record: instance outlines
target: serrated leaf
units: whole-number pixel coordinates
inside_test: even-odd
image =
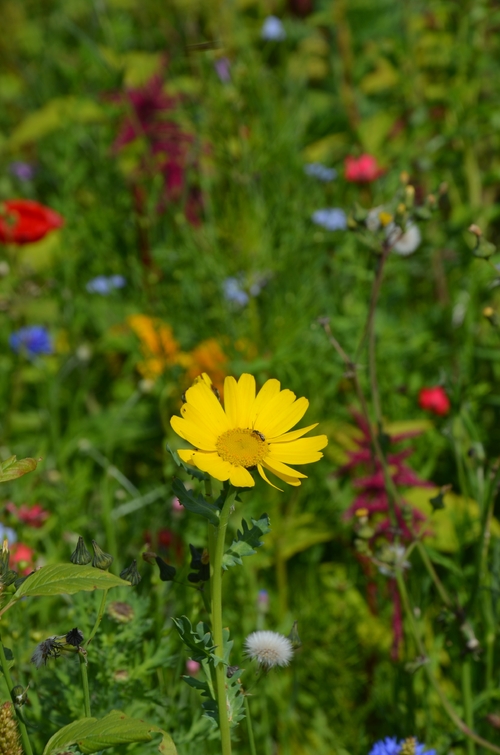
[[[171,448],[169,444],[166,444],[166,448],[172,457],[177,466],[183,469],[188,474],[192,477],[201,481],[208,479],[208,476],[203,472],[194,467],[187,465],[178,455],[176,451]]]
[[[185,615],[178,619],[173,617],[173,621],[180,636],[185,645],[192,651],[192,658],[198,662],[208,659],[216,659],[214,651],[216,647],[213,643],[213,639],[210,631],[207,625],[203,622],[199,622],[194,630],[189,619]],[[217,658],[218,661],[222,660]]]
[[[72,745],[77,745],[79,750],[85,755],[90,755],[99,751],[122,744],[141,742],[152,742],[154,732],[161,734],[163,738],[157,750],[164,755],[176,755],[177,751],[171,737],[161,728],[138,719],[130,718],[120,711],[114,710],[100,720],[93,718],[84,718],[67,725],[57,732],[46,744],[43,755],[49,755]]]
[[[43,596],[50,596],[62,594],[73,594],[80,591],[90,591],[98,589],[104,590],[114,587],[130,587],[130,583],[117,576],[90,566],[81,566],[73,564],[43,566],[25,579],[14,595],[14,600],[22,597]]]
[[[259,520],[250,519],[253,526],[250,528],[245,520],[242,520],[242,530],[237,532],[237,537],[224,555],[222,564],[223,569],[227,569],[238,564],[242,564],[242,557],[253,555],[258,547],[263,544],[260,538],[271,531],[269,516],[264,513]]]
[[[0,463],[0,482],[6,482],[20,477],[37,468],[37,461],[32,458],[28,458],[17,460],[17,456],[13,456]]]
[[[218,527],[219,521],[219,508],[213,504],[206,501],[202,495],[186,489],[183,483],[177,478],[175,478],[172,486],[174,494],[185,508],[193,513],[203,516],[214,525]]]

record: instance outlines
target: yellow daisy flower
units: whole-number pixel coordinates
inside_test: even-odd
[[[205,373],[185,393],[186,401],[181,408],[181,417],[175,416],[171,417],[171,425],[175,432],[195,448],[178,450],[181,459],[221,481],[229,480],[232,485],[238,487],[253,487],[255,483],[249,469],[256,468],[263,479],[269,484],[276,487],[267,477],[265,470],[269,471],[288,484],[298,487],[306,476],[289,465],[311,463],[320,459],[324,455],[319,451],[329,443],[325,435],[302,438],[307,432],[316,427],[317,423],[299,430],[288,432],[304,416],[309,404],[306,398],[297,398],[291,390],[281,390],[279,380],[269,379],[256,395],[255,377],[244,373],[237,382],[234,377],[226,377],[224,384],[224,409],[212,389],[210,378]]]

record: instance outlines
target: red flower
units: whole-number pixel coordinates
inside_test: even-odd
[[[51,231],[60,227],[64,224],[64,220],[57,212],[34,201],[21,199],[5,201],[0,207],[0,242],[22,245],[40,240]]]
[[[49,512],[43,509],[43,507],[39,504],[35,504],[31,507],[26,504],[22,504],[18,509],[13,502],[6,503],[6,510],[19,520],[34,528],[40,528],[49,516]]]
[[[345,176],[346,180],[351,182],[366,183],[372,182],[384,173],[384,170],[378,166],[376,158],[368,154],[363,154],[358,158],[347,156],[345,159]]]
[[[31,573],[34,567],[34,558],[35,554],[32,548],[23,543],[15,543],[10,546],[10,551],[9,566],[23,575]]]
[[[422,388],[419,393],[418,401],[421,408],[440,416],[444,416],[448,414],[450,409],[450,401],[444,390],[441,386],[433,386],[435,387]]]

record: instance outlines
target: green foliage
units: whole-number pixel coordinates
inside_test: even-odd
[[[223,568],[227,569],[232,566],[242,564],[242,557],[253,555],[258,547],[262,546],[262,542],[260,538],[271,531],[270,521],[268,515],[264,514],[257,520],[251,519],[252,527],[248,526],[247,522],[243,519],[241,523],[242,529],[237,532],[237,536],[225,553],[223,559]]]
[[[128,582],[112,574],[90,566],[79,566],[72,564],[54,565],[43,566],[22,583],[13,596],[17,600],[25,597],[44,596],[51,596],[65,594],[73,594],[80,591],[106,590],[113,587],[128,586]]]
[[[7,482],[18,478],[36,469],[37,465],[36,459],[28,458],[17,460],[17,456],[13,456],[0,463],[0,482]]]
[[[212,524],[217,526],[219,522],[219,508],[215,505],[205,500],[203,495],[194,493],[190,490],[187,490],[182,482],[177,478],[175,478],[172,485],[172,489],[174,493],[185,508],[192,513],[201,515]]]

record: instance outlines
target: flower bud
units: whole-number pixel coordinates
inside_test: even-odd
[[[66,643],[75,647],[79,647],[84,641],[84,636],[82,632],[76,627],[66,634],[65,639]]]
[[[16,718],[14,711],[14,705],[10,702],[5,702],[0,708],[0,742],[1,752],[10,755],[23,755],[23,750],[20,741]]]
[[[82,537],[80,536],[76,547],[70,558],[71,563],[78,565],[86,565],[91,562],[92,558],[88,550]]]
[[[413,207],[415,198],[415,188],[411,185],[407,185],[405,188],[405,203],[406,207],[410,209]]]
[[[137,566],[137,561],[134,559],[130,566],[124,569],[119,575],[121,578],[130,582],[132,586],[138,585],[141,580],[141,577],[138,571]]]
[[[404,185],[406,186],[409,182],[410,178],[409,173],[406,171],[402,171],[400,175],[400,182]]]
[[[302,646],[302,643],[298,631],[298,623],[296,620],[293,624],[292,628],[288,637],[292,644],[293,650],[297,649]]]
[[[97,544],[93,539],[92,541],[92,545],[94,553],[94,557],[92,559],[92,566],[99,569],[104,571],[109,569],[113,561],[113,557],[109,554],[104,552]]]
[[[473,224],[468,227],[469,232],[473,233],[478,239],[481,235],[482,237],[482,231],[478,225],[474,224]]]

